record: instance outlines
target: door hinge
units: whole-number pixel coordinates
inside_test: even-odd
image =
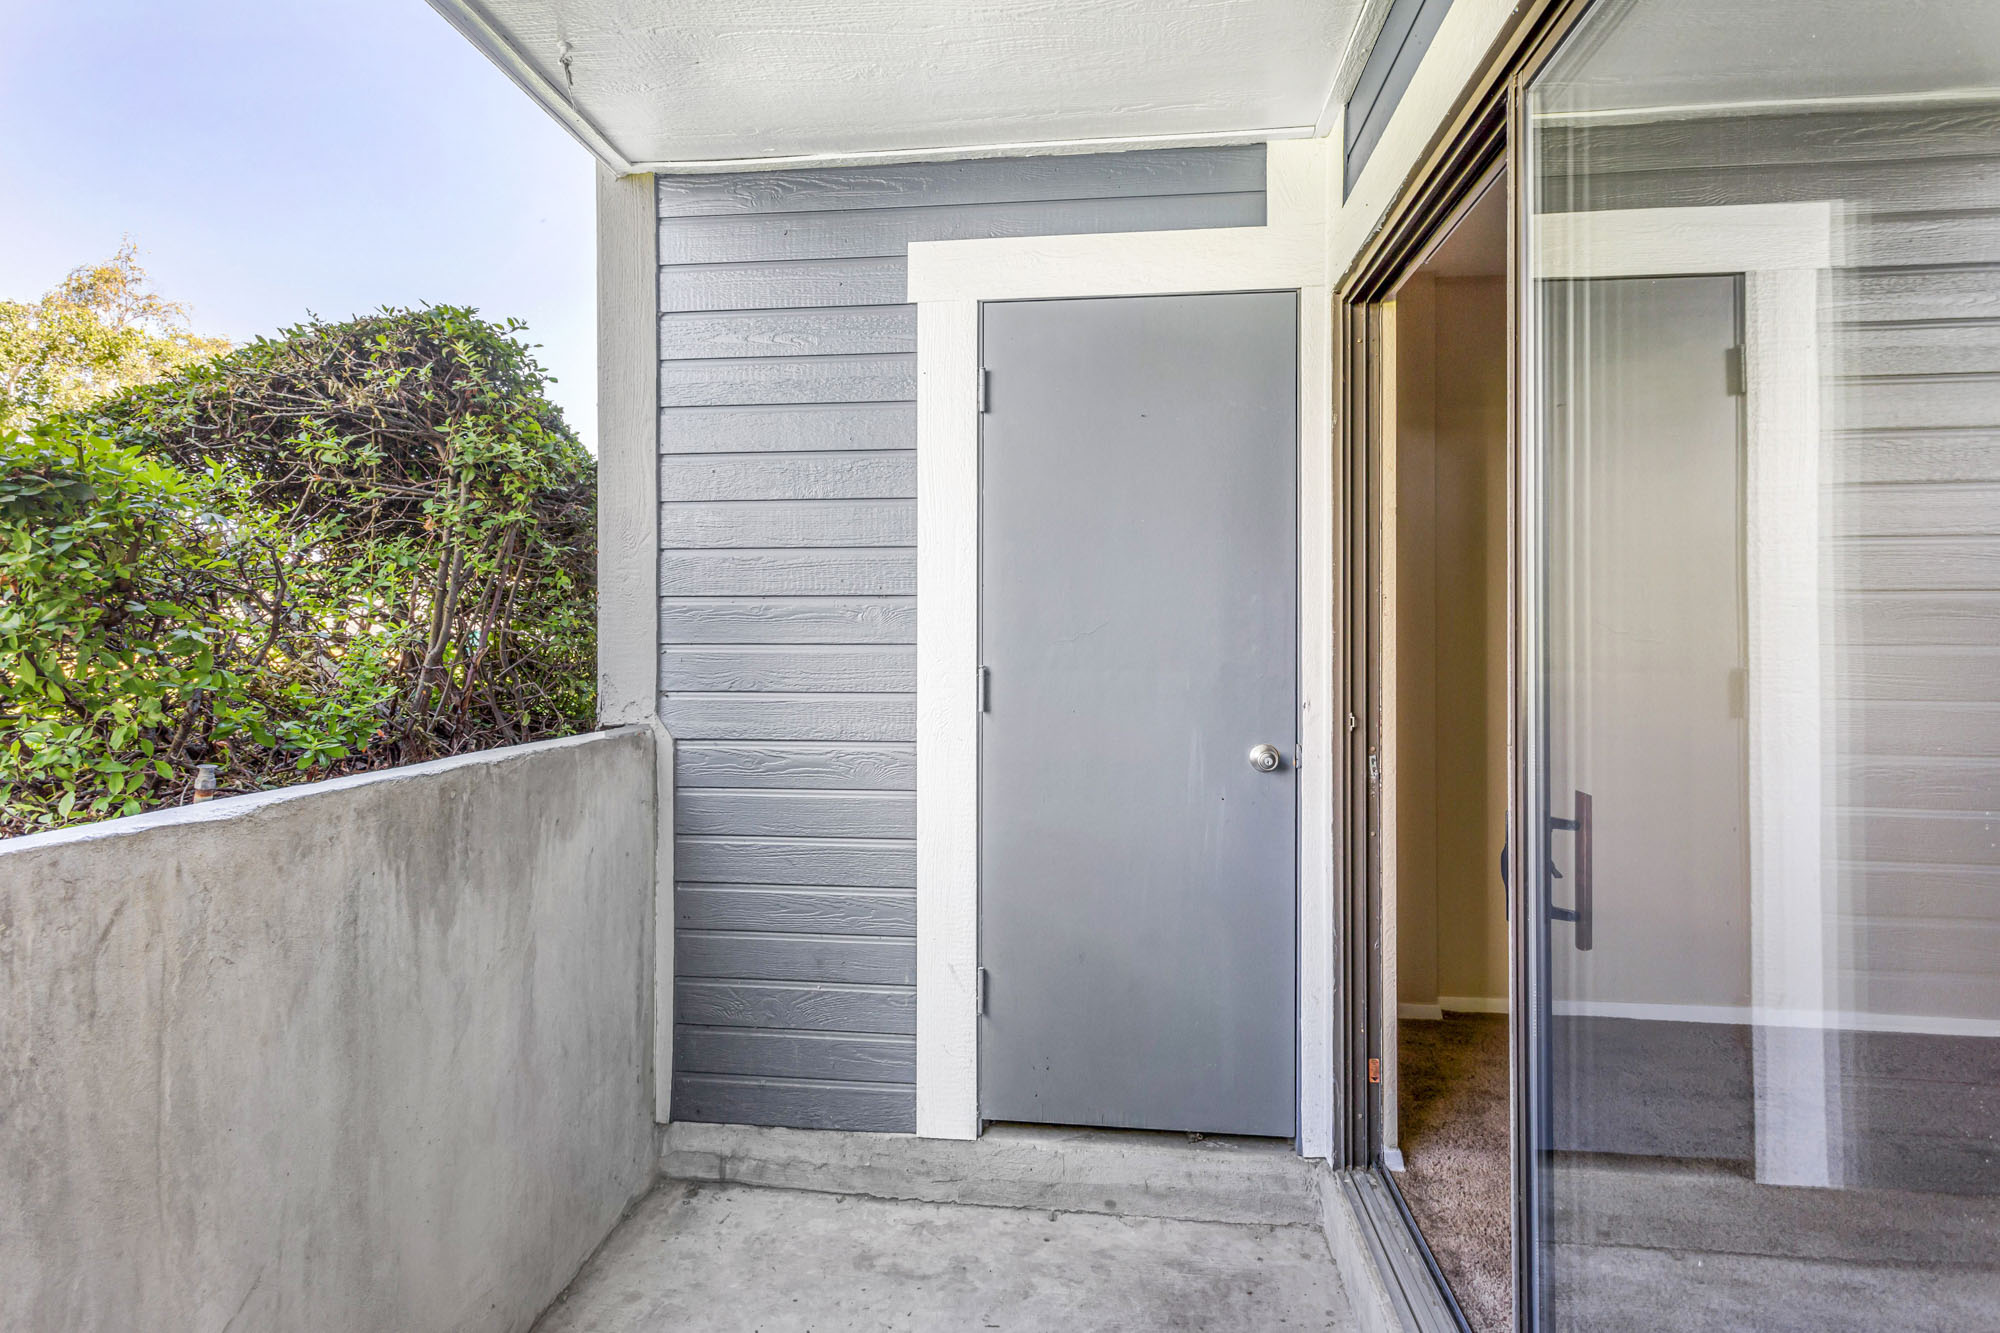
[[[988,1012],[989,977],[988,970],[981,966],[977,971],[977,1002],[979,1015],[985,1016]]]
[[[1368,776],[1371,784],[1379,784],[1381,776],[1380,756],[1377,751],[1371,750],[1368,755]]]
[[[977,711],[982,714],[990,712],[990,670],[982,664],[978,669],[976,686],[977,694]]]
[[[990,370],[982,367],[979,373],[978,384],[978,412],[983,415],[988,411],[990,376]]]
[[[1379,1057],[1370,1057],[1368,1061],[1368,1083],[1378,1085],[1381,1081],[1381,1061]]]
[[[1732,396],[1744,396],[1747,391],[1745,364],[1745,350],[1741,345],[1727,349],[1725,356],[1726,393]]]

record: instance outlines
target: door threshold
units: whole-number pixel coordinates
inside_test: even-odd
[[[1391,1326],[1410,1333],[1469,1333],[1469,1328],[1389,1175],[1373,1167],[1338,1173],[1337,1186],[1350,1214],[1348,1225],[1358,1243],[1358,1253],[1344,1255],[1336,1248],[1336,1256],[1355,1283],[1366,1281],[1375,1286],[1389,1309]],[[1324,1227],[1331,1245],[1337,1230],[1330,1220]]]
[[[661,1129],[660,1175],[670,1179],[740,1183],[892,1199],[1098,1213],[1192,1221],[1318,1225],[1321,1163],[1298,1157],[1285,1140],[1199,1138],[1179,1134],[1002,1124],[975,1140],[928,1139],[912,1135],[675,1122]]]
[[[1377,1172],[1387,1195],[1393,1203],[1402,1225],[1407,1231],[1421,1260],[1432,1287],[1446,1309],[1452,1321],[1451,1327],[1471,1333],[1470,1325],[1409,1207],[1399,1187],[1389,1172]]]

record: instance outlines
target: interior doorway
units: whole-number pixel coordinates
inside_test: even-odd
[[[1507,191],[1504,171],[1492,174],[1386,295],[1383,314],[1379,504],[1379,901],[1381,942],[1379,1130],[1382,1160],[1462,1317],[1479,1333],[1509,1329],[1513,1308],[1509,1061],[1509,909],[1503,855],[1508,805],[1508,370]]]

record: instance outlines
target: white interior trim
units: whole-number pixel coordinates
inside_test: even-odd
[[[1503,996],[1439,996],[1437,1005],[1442,1011],[1450,1013],[1507,1014],[1510,1010],[1509,997]]]
[[[977,635],[979,302],[997,300],[1294,289],[1299,292],[1300,560],[1299,972],[1300,1152],[1326,1158],[1332,1150],[1334,1091],[1334,722],[1339,706],[1334,670],[1334,489],[1332,299],[1326,284],[1324,218],[1332,153],[1324,140],[1269,144],[1266,227],[911,244],[908,295],[918,306],[918,721],[917,1133],[931,1138],[977,1137]]]
[[[1435,1003],[1401,1002],[1396,1006],[1397,1016],[1404,1020],[1440,1020],[1445,1013],[1505,1014],[1510,1013],[1510,1000],[1504,996],[1439,996]]]
[[[1533,219],[1538,277],[1652,277],[1705,273],[1742,273],[1745,285],[1746,557],[1749,646],[1747,706],[1753,1009],[1760,1014],[1819,1014],[1829,998],[1826,891],[1822,876],[1823,717],[1819,569],[1819,273],[1833,264],[1833,205],[1828,202],[1541,214]],[[1757,1178],[1764,1183],[1837,1184],[1837,1073],[1829,1074],[1824,1043],[1774,1039],[1757,1043]]]
[[[1413,1002],[1400,1002],[1396,1007],[1396,1016],[1403,1021],[1441,1021],[1443,1014],[1442,1004]],[[1389,1102],[1386,1090],[1387,1077],[1385,1072],[1384,1116],[1385,1124],[1384,1142],[1388,1142],[1386,1126],[1388,1120]],[[1391,1050],[1386,1032],[1383,1040],[1385,1053]]]

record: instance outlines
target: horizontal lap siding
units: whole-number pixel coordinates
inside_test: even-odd
[[[1912,112],[1839,112],[1736,119],[1724,126],[1689,120],[1585,132],[1554,142],[1543,160],[1558,171],[1573,151],[1590,174],[1574,184],[1550,176],[1551,206],[1589,209],[1836,200],[1836,264],[1821,285],[1824,398],[1822,540],[1832,652],[1827,663],[1830,867],[1836,899],[1828,925],[1838,943],[1838,988],[1848,1007],[1890,1013],[2000,1019],[2000,621],[2000,111],[1989,107]]]
[[[677,743],[676,1017],[674,1115],[679,1118],[895,1132],[914,1128],[915,313],[905,302],[906,249],[910,241],[1260,224],[1264,217],[1262,148],[1236,148],[660,179],[660,706]]]

